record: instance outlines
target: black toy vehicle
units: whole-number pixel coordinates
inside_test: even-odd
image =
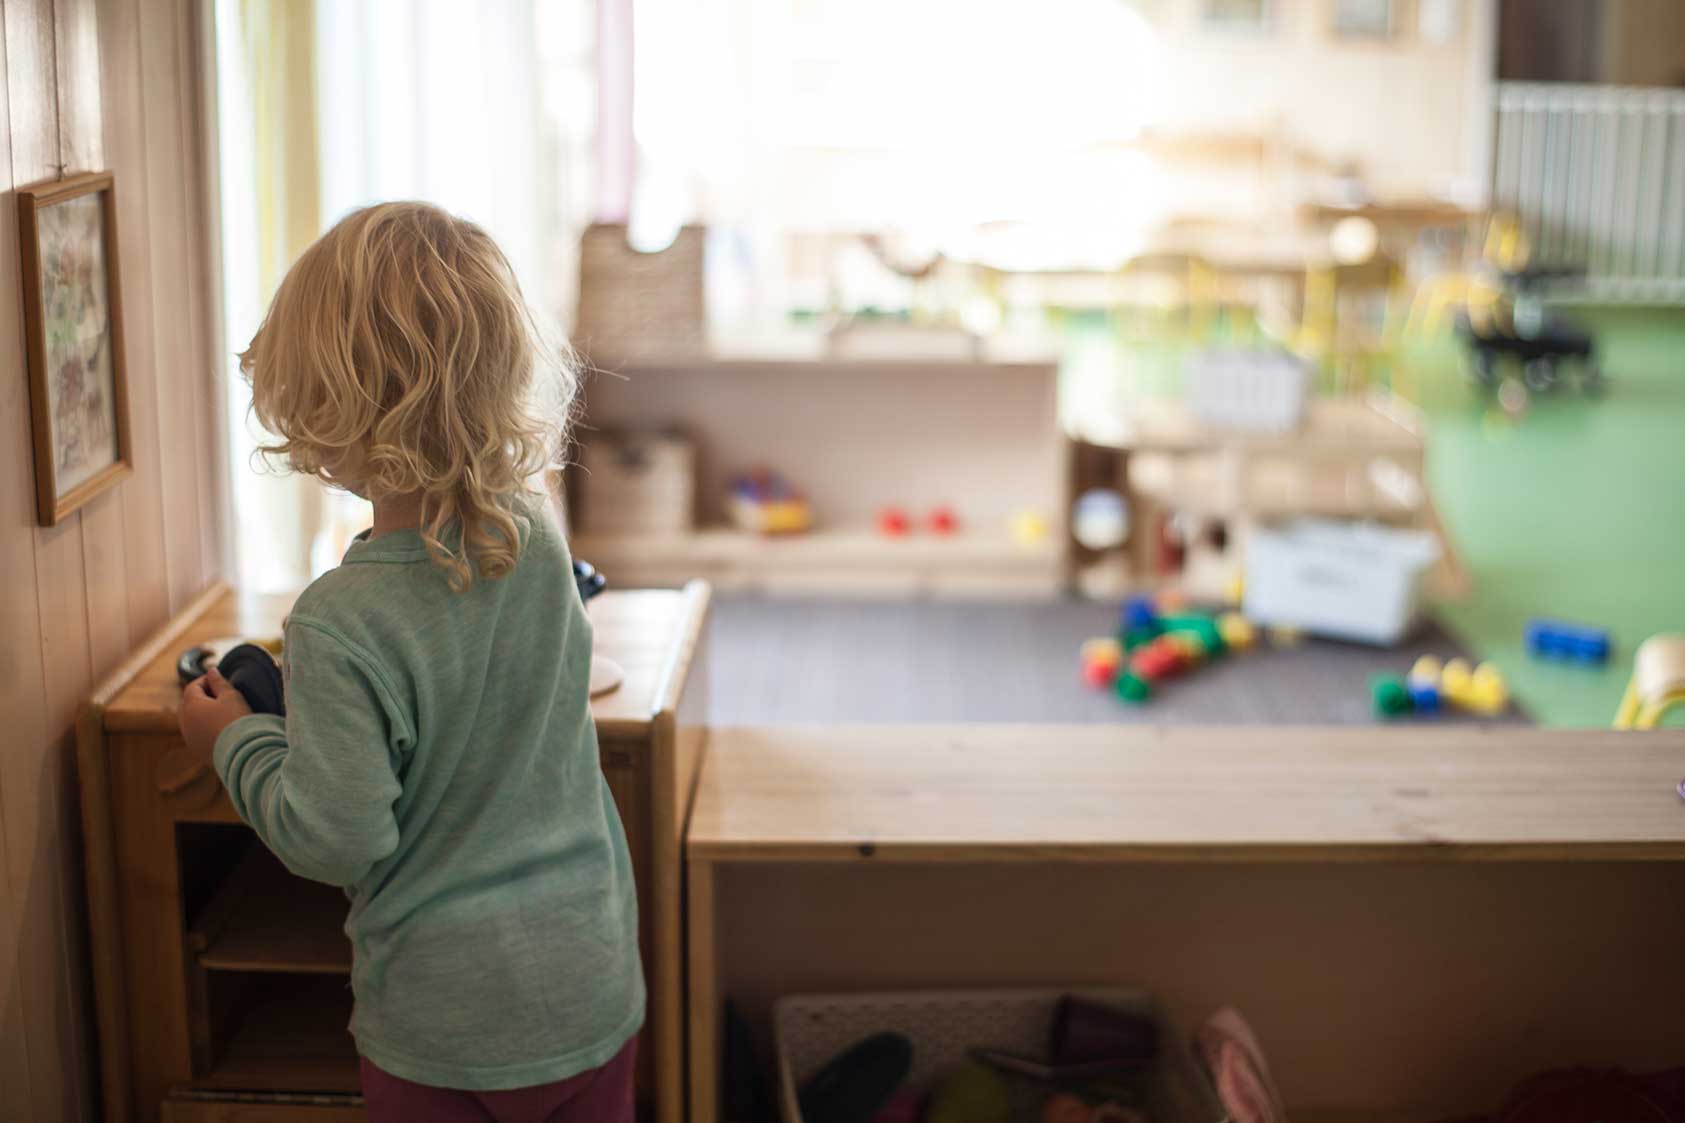
[[[1529,269],[1503,275],[1505,297],[1495,309],[1477,317],[1472,308],[1458,317],[1458,333],[1472,354],[1474,379],[1483,387],[1496,388],[1506,375],[1505,365],[1513,365],[1529,392],[1548,392],[1573,377],[1584,394],[1601,392],[1605,379],[1597,362],[1595,340],[1589,332],[1570,319],[1542,309],[1541,291],[1552,282],[1581,275],[1579,270],[1555,269]]]

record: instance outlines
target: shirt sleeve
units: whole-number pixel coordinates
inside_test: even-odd
[[[286,716],[250,715],[231,723],[217,739],[213,761],[236,811],[293,873],[338,886],[353,885],[398,847],[399,831],[392,807],[402,792],[398,766],[415,740],[405,710],[374,662],[328,628],[295,618],[287,624],[285,642]]]

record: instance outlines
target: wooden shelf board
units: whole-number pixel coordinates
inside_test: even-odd
[[[1685,763],[1685,732],[1631,733],[1438,727],[1375,729],[976,725],[972,726],[746,727],[713,730],[687,837],[690,857],[730,861],[852,861],[1382,861],[1679,860],[1685,857],[1685,818],[1674,789]]]
[[[1041,542],[1023,545],[1006,534],[972,530],[945,536],[918,533],[895,539],[861,527],[822,527],[799,535],[765,536],[726,527],[709,527],[684,534],[578,534],[575,541],[576,554],[593,558],[646,556],[667,563],[699,562],[730,565],[793,566],[812,564],[882,568],[975,565],[1034,568],[1061,564],[1058,536],[1050,532]]]
[[[209,970],[347,976],[351,967],[351,947],[342,929],[349,904],[342,890],[293,876],[267,851],[255,844],[189,929],[189,946],[196,950],[198,964]]]
[[[1073,428],[1072,436],[1097,445],[1126,448],[1134,451],[1193,452],[1223,448],[1263,452],[1277,451],[1305,458],[1418,453],[1422,446],[1420,419],[1411,407],[1375,396],[1314,397],[1307,405],[1305,419],[1299,427],[1285,432],[1253,431],[1214,428],[1199,422],[1181,400],[1143,400],[1130,405],[1127,417],[1111,427],[1112,419],[1101,419],[1108,427],[1094,427],[1081,418]]]
[[[707,607],[707,591],[700,587],[686,591],[650,590],[629,591],[616,587],[593,599],[588,608],[594,624],[597,650],[620,663],[628,673],[624,685],[592,703],[592,713],[601,734],[629,738],[646,736],[661,705],[660,690],[668,680],[674,652],[681,649]],[[278,636],[294,598],[287,596],[254,596],[225,592],[210,603],[206,610],[139,665],[114,678],[102,723],[107,733],[175,733],[179,727],[177,713],[181,691],[175,665],[182,649],[220,635]],[[225,810],[224,821],[233,821],[232,810]]]
[[[209,1073],[191,1082],[193,1087],[252,1091],[359,1092],[359,1066],[354,1040],[347,1029],[352,1003],[350,990],[342,980],[320,979],[276,981],[256,997],[223,1044]]]

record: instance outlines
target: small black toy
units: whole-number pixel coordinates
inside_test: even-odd
[[[214,659],[217,670],[242,694],[253,712],[280,715],[285,713],[283,680],[280,668],[271,652],[256,643],[242,642],[229,647],[218,656],[221,644],[196,645],[183,652],[177,664],[178,677],[184,686],[205,674]]]

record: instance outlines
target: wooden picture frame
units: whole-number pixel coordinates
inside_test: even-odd
[[[124,356],[114,178],[109,172],[94,172],[17,190],[27,361],[33,437],[38,522],[51,527],[129,475],[133,469],[127,380]]]

